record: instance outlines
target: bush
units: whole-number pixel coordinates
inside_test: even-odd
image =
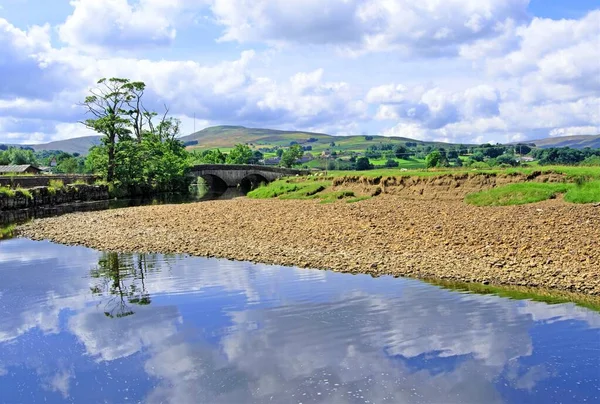
[[[578,165],[582,166],[600,166],[600,156],[590,156],[585,159]]]
[[[385,164],[385,167],[390,168],[394,168],[399,166],[399,164],[396,160],[390,159],[388,159]]]
[[[357,159],[355,169],[359,171],[368,170],[372,169],[374,167],[373,166],[370,162],[369,158],[366,157],[362,157]]]

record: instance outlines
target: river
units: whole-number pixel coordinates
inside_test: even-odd
[[[557,305],[456,292],[411,279],[357,275],[182,256],[119,254],[25,239],[0,240],[0,403],[66,402],[237,403],[577,403],[600,401],[600,313],[570,304]]]

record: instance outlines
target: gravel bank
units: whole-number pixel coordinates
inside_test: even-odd
[[[20,234],[35,239],[48,239],[65,244],[78,244],[104,250],[139,252],[185,253],[193,255],[378,275],[382,274],[507,285],[537,286],[600,296],[600,206],[567,204],[557,200],[522,206],[480,208],[467,205],[460,201],[408,200],[389,195],[382,195],[373,199],[351,204],[344,203],[320,204],[314,201],[237,199],[181,205],[148,206],[97,212],[85,212],[34,221],[19,228]]]

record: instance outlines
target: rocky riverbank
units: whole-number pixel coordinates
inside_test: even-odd
[[[20,234],[35,239],[48,239],[65,244],[78,244],[104,250],[139,252],[185,253],[193,255],[378,275],[384,274],[490,284],[532,286],[600,296],[600,207],[568,204],[558,200],[519,206],[478,208],[453,200],[409,200],[390,195],[382,195],[373,199],[351,204],[343,202],[323,204],[308,200],[253,200],[244,198],[182,205],[147,206],[107,211],[78,213],[35,221],[19,228]]]

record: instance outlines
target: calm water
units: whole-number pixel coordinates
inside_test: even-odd
[[[452,292],[414,280],[381,278],[208,259],[154,255],[106,254],[90,249],[19,239],[0,242],[0,402],[41,402],[256,403],[561,403],[600,402],[600,314],[572,305],[555,305]]]

